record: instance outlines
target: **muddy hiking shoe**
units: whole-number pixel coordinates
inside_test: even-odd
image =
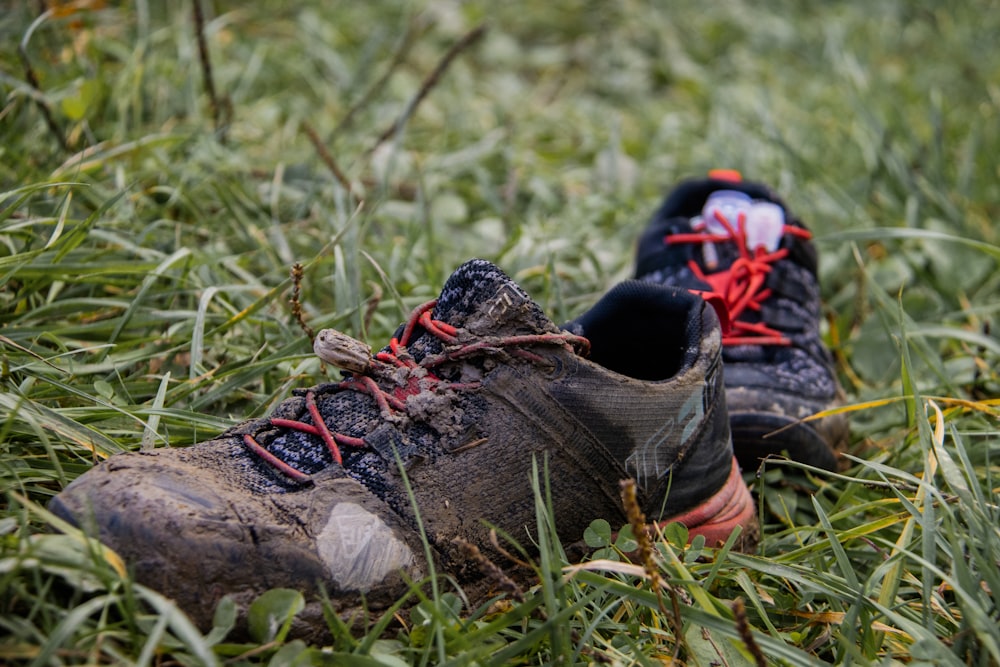
[[[744,469],[756,470],[762,457],[780,455],[831,471],[837,468],[837,451],[846,445],[848,430],[846,417],[838,415],[807,422],[799,420],[843,403],[843,393],[834,374],[831,356],[819,334],[820,303],[816,251],[809,231],[787,209],[782,201],[765,185],[743,181],[738,172],[717,169],[706,179],[685,181],[669,194],[638,241],[636,277],[659,284],[687,288],[715,303],[730,321],[722,338],[726,397],[736,454]]]
[[[343,380],[306,389],[280,404],[269,417],[240,424],[213,440],[188,447],[117,455],[81,476],[50,502],[52,511],[95,533],[125,559],[139,580],[174,598],[203,628],[210,625],[216,603],[227,593],[243,608],[267,588],[288,587],[314,593],[322,586],[341,615],[389,607],[427,572],[414,501],[436,562],[461,581],[473,581],[475,566],[465,561],[453,540],[460,536],[490,555],[489,524],[530,545],[536,521],[530,482],[532,459],[547,460],[557,530],[566,542],[578,541],[592,520],[602,518],[619,527],[627,522],[619,498],[619,480],[636,478],[642,507],[650,521],[679,520],[714,545],[740,526],[745,547],[757,540],[753,502],[735,467],[725,407],[721,400],[720,331],[714,310],[689,292],[633,281],[621,284],[567,330],[556,327],[522,289],[491,263],[473,259],[450,276],[438,299],[417,309],[384,349],[373,355],[367,346],[328,329],[315,339],[319,356],[348,370]],[[298,618],[304,635],[324,626],[320,606],[314,601]]]

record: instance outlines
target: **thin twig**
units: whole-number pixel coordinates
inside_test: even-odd
[[[330,142],[336,139],[339,134],[349,128],[358,112],[367,106],[369,102],[379,94],[403,62],[415,42],[418,35],[427,24],[416,19],[411,19],[408,24],[406,30],[393,54],[390,64],[376,82],[372,84],[348,110],[330,134]]]
[[[726,660],[722,650],[713,638],[709,629],[703,627],[701,630],[701,635],[704,640],[710,644],[721,662],[712,662],[713,665],[718,664],[726,665],[730,664]]]
[[[335,178],[348,193],[355,199],[359,201],[362,200],[355,193],[347,176],[341,169],[332,155],[326,147],[316,131],[308,121],[302,121],[302,127],[308,137],[316,150],[320,158]]]
[[[411,202],[416,200],[419,193],[418,186],[412,183],[406,182],[400,182],[387,185],[392,198]],[[376,190],[386,185],[376,178],[366,177],[360,179],[362,185],[367,189]]]
[[[42,89],[27,52],[27,45],[34,31],[45,21],[52,16],[53,10],[49,9],[41,13],[39,17],[35,19],[26,31],[18,46],[18,53],[24,69],[26,82],[39,94],[34,98],[50,132],[56,139],[62,149],[67,152],[71,150],[67,140],[62,130],[56,121],[49,106],[42,93]]]
[[[378,138],[369,152],[373,152],[379,145],[393,136],[402,128],[418,106],[436,85],[453,60],[463,51],[479,40],[486,33],[486,25],[480,25],[467,33],[454,44],[443,57],[431,73],[424,79],[419,90],[406,107],[401,115]]]
[[[198,46],[199,56],[205,88],[210,100],[214,126],[221,143],[225,143],[226,137],[225,127],[226,123],[223,119],[223,105],[218,97],[215,85],[209,51],[205,38],[204,16],[202,11],[201,0],[192,0],[193,19],[195,24],[196,39]],[[228,103],[224,106],[228,108]]]
[[[528,569],[532,569],[532,565],[529,563],[515,556],[508,550],[501,545],[500,545],[497,532],[495,529],[491,529],[489,533],[489,538],[491,546],[500,554],[518,566]],[[481,439],[484,445],[488,439]],[[480,443],[478,439],[475,443]]]
[[[268,651],[279,645],[279,641],[273,640],[271,641],[254,647],[238,655],[226,660],[224,664],[234,664]]]
[[[478,546],[460,537],[456,537],[452,540],[459,548],[465,557],[475,563],[481,572],[496,589],[506,593],[517,602],[524,602],[524,593],[520,586],[515,582],[497,565],[481,552]]]

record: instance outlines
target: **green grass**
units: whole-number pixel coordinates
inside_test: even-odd
[[[886,1],[722,3],[564,0],[556,3],[205,3],[205,32],[218,100],[218,115],[205,91],[190,3],[138,3],[128,8],[80,1],[36,21],[41,3],[12,3],[0,19],[0,662],[8,664],[339,661],[343,664],[655,663],[675,657],[687,664],[753,664],[730,604],[741,597],[752,637],[773,663],[1000,665],[1000,339],[1000,237],[999,8],[995,2]],[[758,556],[711,550],[669,534],[657,558],[667,588],[661,602],[630,566],[605,559],[571,572],[553,533],[539,473],[538,584],[521,604],[470,610],[444,578],[422,589],[415,624],[401,628],[387,616],[356,637],[332,621],[335,640],[325,649],[261,629],[256,645],[226,643],[231,610],[220,609],[217,629],[203,636],[170,601],[130,580],[114,554],[68,532],[44,510],[47,500],[100,459],[122,450],[188,445],[268,409],[292,390],[324,379],[289,305],[291,265],[304,265],[301,301],[311,327],[333,326],[381,346],[412,305],[432,297],[453,268],[472,255],[490,258],[512,274],[558,321],[580,312],[630,270],[634,238],[670,183],[722,165],[776,186],[817,236],[827,319],[824,326],[853,410],[851,467],[837,475],[771,462],[754,477],[766,530]],[[460,52],[420,104],[411,105],[424,79],[459,39],[483,22],[487,35]],[[300,600],[286,591],[261,602],[255,613],[287,619]],[[335,178],[303,128],[312,126],[352,185]],[[602,529],[589,536],[605,555],[621,559]],[[38,86],[29,83],[17,45],[23,46]]]

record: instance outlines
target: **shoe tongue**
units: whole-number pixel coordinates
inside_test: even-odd
[[[555,326],[525,291],[500,269],[486,260],[473,259],[460,266],[444,284],[433,313],[433,317],[479,336],[491,336],[518,333],[534,333],[557,330]]]

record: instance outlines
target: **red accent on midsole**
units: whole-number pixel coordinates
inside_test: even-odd
[[[689,539],[696,535],[704,535],[707,546],[715,546],[726,541],[735,527],[740,526],[745,528],[753,522],[755,511],[755,505],[747,487],[742,478],[737,462],[734,456],[730,473],[723,487],[712,496],[694,509],[658,523],[661,527],[669,523],[679,522],[689,529]]]

